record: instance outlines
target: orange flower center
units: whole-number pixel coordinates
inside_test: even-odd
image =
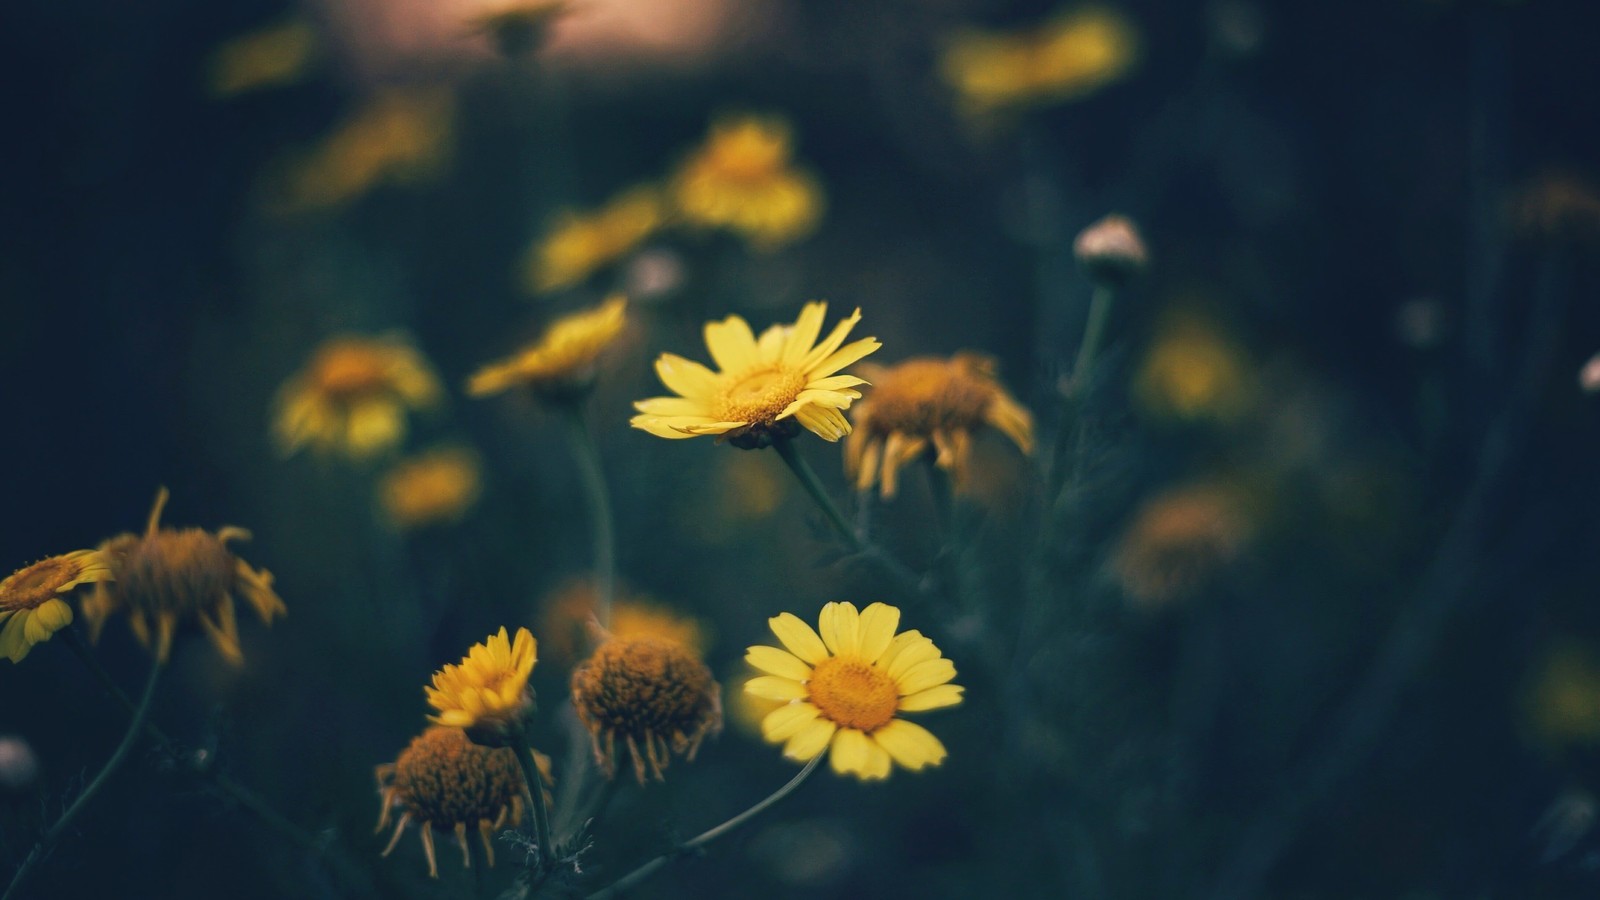
[[[808,685],[811,700],[821,711],[824,717],[843,727],[853,728],[870,733],[891,721],[898,708],[898,691],[895,683],[885,672],[861,661],[830,657],[817,664]]]
[[[751,127],[745,127],[718,137],[710,151],[710,159],[715,169],[726,178],[739,181],[752,182],[765,180],[781,168],[787,155],[786,141],[782,138]]]
[[[804,388],[805,380],[801,373],[774,368],[763,368],[747,373],[730,384],[720,396],[717,410],[721,420],[768,424],[774,421]]]
[[[236,582],[237,560],[218,536],[198,528],[170,529],[164,528],[139,540],[129,551],[120,570],[118,589],[133,605],[148,610],[167,610],[179,612],[205,608],[233,590]]]
[[[349,398],[378,393],[390,384],[387,361],[383,354],[370,348],[356,345],[340,345],[326,349],[316,361],[313,378],[319,390],[334,397]]]
[[[52,557],[38,562],[19,570],[0,583],[0,610],[35,609],[56,595],[58,590],[78,576],[81,568],[74,562],[56,557]]]
[[[878,380],[872,395],[870,421],[872,429],[885,433],[895,431],[925,437],[940,429],[975,431],[982,425],[995,391],[994,382],[955,362],[921,358],[908,360],[892,369]]]

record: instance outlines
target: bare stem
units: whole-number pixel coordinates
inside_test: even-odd
[[[602,627],[609,628],[615,589],[615,536],[608,489],[597,447],[591,435],[580,404],[572,404],[566,411],[569,438],[577,461],[589,509],[597,593],[596,617]]]
[[[773,446],[807,492],[821,509],[831,524],[844,540],[852,552],[860,553],[867,549],[860,537],[849,524],[827,493],[814,471],[797,452],[790,438],[778,437],[773,439]]]
[[[542,873],[547,874],[554,868],[555,855],[548,812],[544,797],[544,783],[525,735],[519,732],[511,744],[523,772],[528,803],[533,813],[538,854]]]
[[[636,886],[670,862],[699,848],[735,829],[783,799],[799,787],[819,765],[824,754],[818,754],[792,779],[769,796],[737,815],[690,840],[683,843],[645,863],[606,888],[589,895],[588,900],[599,900],[615,897]]]

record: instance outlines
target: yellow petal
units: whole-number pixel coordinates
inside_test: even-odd
[[[798,658],[786,651],[771,646],[758,645],[747,648],[746,662],[762,672],[804,683],[812,677],[812,669]]]
[[[848,344],[807,370],[808,378],[819,378],[831,375],[874,352],[882,346],[880,342],[874,338],[865,338]]]
[[[833,354],[841,345],[855,325],[860,321],[861,313],[858,307],[850,317],[840,321],[826,339],[811,350],[802,362],[801,369],[810,370],[817,363]]]
[[[673,423],[681,422],[684,417],[676,417],[664,418],[656,416],[642,414],[630,418],[630,426],[645,431],[655,436],[675,440],[694,438],[695,434],[672,427]],[[697,418],[688,421],[699,422]]]
[[[917,770],[927,766],[940,764],[947,755],[946,749],[936,737],[919,725],[902,719],[895,719],[873,732],[871,739],[892,757],[896,763],[909,770]]]
[[[682,396],[691,398],[716,396],[719,385],[717,377],[711,370],[697,362],[669,353],[664,353],[657,360],[655,366],[658,375],[665,386]]]
[[[868,662],[875,662],[885,653],[893,641],[900,618],[900,609],[881,603],[873,603],[862,612],[859,619],[859,646],[858,651],[860,658]]]
[[[789,739],[783,750],[783,755],[790,759],[803,762],[808,761],[827,748],[837,729],[836,724],[824,718],[818,718],[805,725]]]
[[[961,704],[964,687],[946,683],[903,697],[899,702],[899,710],[905,712],[917,712],[947,707]]]
[[[847,420],[836,410],[819,407],[812,405],[805,405],[795,411],[794,418],[806,429],[826,440],[834,442],[851,433],[852,429]]]
[[[888,649],[882,654],[876,662],[877,667],[889,671],[899,654],[907,647],[924,639],[920,631],[914,629],[895,635]]]
[[[735,372],[748,368],[758,362],[756,340],[747,322],[737,315],[732,315],[719,322],[708,322],[704,327],[704,338],[713,359],[723,372]]]
[[[823,641],[836,656],[855,655],[859,646],[858,625],[859,615],[854,605],[848,602],[834,602],[826,605],[819,618],[820,632]]]
[[[890,678],[898,680],[913,666],[939,658],[940,652],[930,639],[922,638],[902,646],[886,670]]]
[[[820,715],[819,709],[809,703],[800,702],[786,705],[778,708],[765,716],[761,724],[762,735],[768,741],[774,743],[785,742]]]
[[[769,620],[769,627],[788,650],[803,661],[813,665],[828,657],[829,653],[826,646],[815,630],[798,617],[790,613],[784,613]]]
[[[852,728],[843,728],[834,738],[829,760],[831,768],[838,774],[854,774],[863,781],[887,776],[887,766],[881,765],[888,762],[887,754],[862,732]]]
[[[913,694],[950,681],[956,676],[956,669],[949,659],[939,658],[920,663],[910,668],[896,680],[899,691],[902,696]]]
[[[781,359],[786,366],[793,367],[798,365],[812,349],[820,332],[826,313],[826,302],[817,301],[805,304],[792,329],[787,336]]]
[[[769,675],[755,676],[747,681],[744,688],[746,693],[767,699],[781,701],[799,700],[808,698],[808,691],[805,685],[792,679]]]
[[[20,662],[32,647],[24,638],[27,619],[31,617],[31,612],[23,611],[11,616],[0,633],[0,654],[8,658],[14,663]]]
[[[634,402],[634,406],[639,412],[655,416],[684,416],[701,417],[709,421],[716,420],[708,404],[701,400],[682,397],[656,397]]]

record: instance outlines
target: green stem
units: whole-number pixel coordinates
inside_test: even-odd
[[[14,875],[0,900],[7,900],[15,894],[33,868],[64,834],[125,760],[136,741],[142,735],[144,723],[149,711],[162,668],[161,662],[154,662],[139,703],[135,710],[127,732],[103,768],[49,830],[42,836]]]
[[[1115,295],[1114,288],[1103,282],[1095,282],[1088,316],[1072,374],[1072,392],[1080,397],[1086,387],[1087,381],[1098,353]]]
[[[609,628],[615,589],[615,537],[609,493],[598,449],[587,426],[581,405],[575,402],[567,410],[568,431],[589,508],[597,593],[596,617],[602,627]]]
[[[784,437],[776,437],[772,444],[781,457],[853,552],[861,554],[866,548],[860,537],[850,526],[829,496],[815,473],[796,450],[791,439]]]
[[[538,854],[542,870],[546,875],[554,868],[555,856],[548,812],[544,797],[544,783],[525,735],[519,732],[511,744],[524,775],[528,803],[533,813]]]
[[[473,874],[474,898],[482,898],[491,896],[488,877],[488,862],[479,834],[469,833],[465,839],[466,849]]]
[[[615,897],[640,883],[673,860],[699,848],[735,829],[783,799],[799,787],[818,766],[825,754],[818,754],[792,779],[766,798],[732,818],[640,866],[608,887],[589,895],[588,900],[598,900]]]

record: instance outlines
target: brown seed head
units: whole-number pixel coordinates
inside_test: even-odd
[[[704,736],[721,731],[720,687],[697,655],[680,643],[655,636],[611,637],[572,673],[573,700],[579,716],[592,735],[596,760],[609,777],[615,773],[616,739],[622,737],[632,757],[637,778],[642,785],[646,777],[646,765],[658,781],[669,760],[669,749],[692,760]]]

